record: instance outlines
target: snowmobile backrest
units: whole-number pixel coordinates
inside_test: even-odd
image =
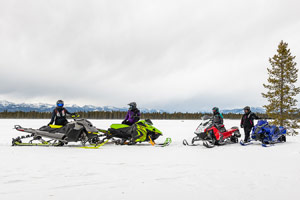
[[[54,128],[55,129],[56,128],[60,128],[64,126],[60,125],[54,125],[50,124],[49,126],[50,128]]]
[[[123,124],[113,124],[109,127],[113,129],[118,129],[122,128],[131,127],[129,125]]]
[[[277,126],[273,125],[269,127],[269,132],[270,130],[269,134],[274,135],[275,134],[279,134],[280,132],[279,128]]]

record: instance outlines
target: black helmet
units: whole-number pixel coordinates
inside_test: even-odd
[[[247,110],[250,111],[250,107],[248,106],[247,106],[243,108],[245,109],[243,110]]]
[[[128,104],[130,107],[129,109],[132,110],[136,108],[137,106],[136,102],[132,102]]]
[[[56,103],[57,107],[63,107],[64,105],[64,101],[62,100],[58,100]]]
[[[219,108],[217,107],[213,107],[212,109],[213,113],[218,113],[219,112]]]

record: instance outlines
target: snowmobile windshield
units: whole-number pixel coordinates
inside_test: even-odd
[[[195,131],[195,134],[198,134],[204,132],[205,129],[212,125],[212,121],[211,118],[207,118],[209,119],[203,120],[203,118],[200,124]]]
[[[153,125],[152,121],[150,119],[146,119],[145,122],[150,125]]]
[[[211,117],[207,115],[205,115],[200,119],[205,120],[211,119]]]

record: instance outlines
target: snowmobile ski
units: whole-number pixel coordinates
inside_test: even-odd
[[[188,146],[200,146],[200,144],[193,144],[195,143],[189,144],[186,139],[183,140],[183,145]]]
[[[164,147],[168,146],[172,143],[172,139],[170,138],[166,138],[164,142],[162,143],[155,143],[155,146],[160,147]]]
[[[262,147],[270,147],[275,145],[273,144],[268,144],[262,143]]]
[[[203,147],[204,146],[208,148],[212,148],[216,145],[208,141],[204,141],[203,143]]]
[[[108,142],[110,140],[107,140],[103,142],[95,145],[96,146],[86,146],[80,147],[78,148],[91,149],[98,149],[99,148]]]

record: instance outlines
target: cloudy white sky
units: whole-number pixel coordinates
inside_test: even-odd
[[[35,102],[55,103],[57,99],[64,99],[65,103],[82,105],[89,104],[100,106],[108,105],[115,106],[125,106],[132,101],[136,101],[140,107],[157,108],[172,111],[186,111],[195,112],[217,106],[223,109],[247,106],[263,106],[266,102],[260,94],[266,91],[262,85],[267,77],[268,58],[275,54],[278,44],[282,40],[288,43],[293,55],[297,56],[295,61],[299,64],[300,50],[300,1],[296,0],[147,0],[38,0],[21,1],[17,0],[0,0],[0,99],[16,102],[37,103]]]

